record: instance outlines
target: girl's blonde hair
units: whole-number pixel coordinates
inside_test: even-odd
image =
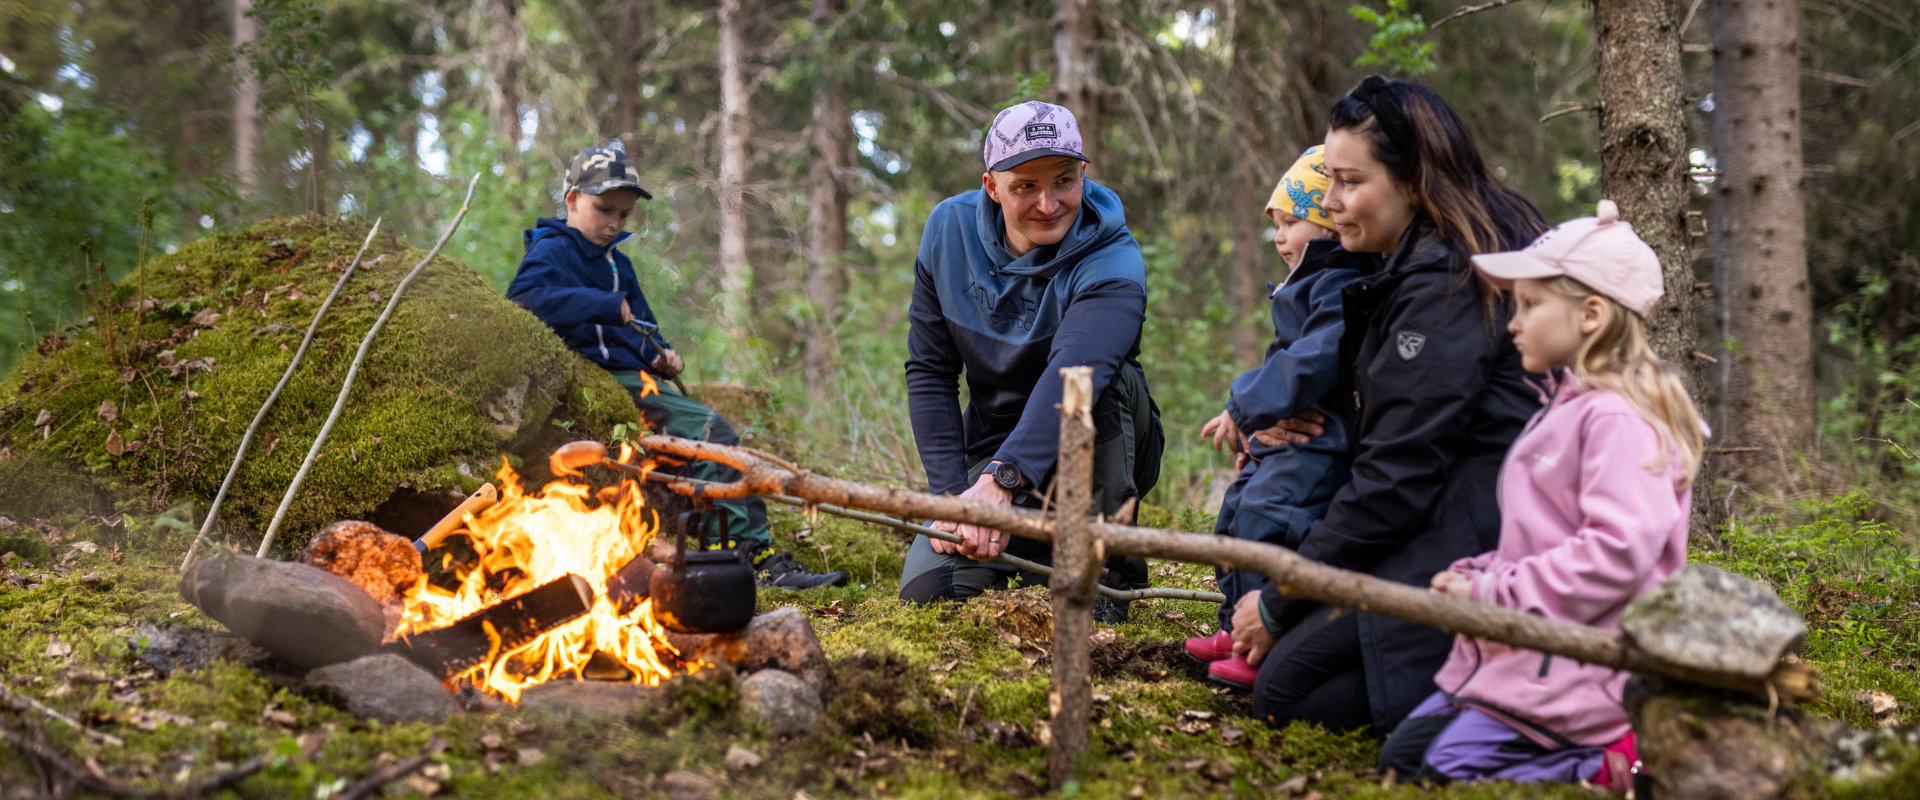
[[[1683,468],[1679,487],[1689,487],[1697,472],[1705,446],[1705,435],[1699,413],[1675,370],[1660,359],[1650,348],[1643,318],[1573,278],[1557,277],[1543,281],[1547,289],[1579,303],[1596,296],[1604,302],[1609,312],[1603,326],[1585,339],[1572,364],[1573,372],[1591,387],[1615,391],[1622,396],[1652,425],[1667,448],[1662,457],[1644,466],[1658,472],[1667,468],[1666,455],[1678,458]]]

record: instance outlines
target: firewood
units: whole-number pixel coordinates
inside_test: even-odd
[[[389,643],[383,650],[400,654],[443,680],[451,678],[525,645],[545,633],[585,615],[592,607],[595,597],[590,584],[580,576],[568,574],[526,592],[473,613],[447,626],[420,633]]]
[[[645,553],[637,555],[607,580],[608,601],[621,616],[630,613],[640,602],[649,598],[651,577],[656,565]]]

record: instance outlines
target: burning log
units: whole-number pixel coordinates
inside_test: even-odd
[[[607,580],[608,598],[617,614],[627,616],[643,601],[650,597],[651,579],[656,565],[645,553],[632,559]]]
[[[445,681],[527,644],[542,635],[587,614],[593,607],[595,596],[589,581],[577,575],[567,574],[524,593],[471,614],[447,626],[416,634],[388,644],[384,649],[400,654]]]

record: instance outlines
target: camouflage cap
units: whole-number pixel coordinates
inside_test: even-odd
[[[583,150],[573,158],[565,176],[563,195],[576,189],[589,195],[599,195],[614,189],[630,189],[636,191],[642,199],[652,199],[652,195],[633,180],[638,177],[636,166],[625,152],[614,148],[596,147]]]

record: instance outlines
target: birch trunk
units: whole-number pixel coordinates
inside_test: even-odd
[[[1054,47],[1058,74],[1055,81],[1058,102],[1072,112],[1082,134],[1083,152],[1090,162],[1089,174],[1100,169],[1100,137],[1104,129],[1100,117],[1099,100],[1100,86],[1097,76],[1097,55],[1094,51],[1094,44],[1098,37],[1098,21],[1095,0],[1054,0]]]
[[[722,0],[719,7],[719,63],[721,90],[721,114],[719,130],[719,173],[718,177],[720,285],[722,323],[736,340],[744,341],[749,331],[747,314],[752,273],[748,258],[744,187],[747,171],[746,143],[750,135],[742,46],[742,0]]]
[[[234,175],[240,184],[242,197],[256,196],[259,188],[258,160],[260,115],[259,102],[261,83],[248,58],[242,55],[236,59],[235,68],[239,79],[235,91],[233,116],[234,146]],[[252,5],[251,0],[233,0],[233,43],[237,50],[257,39],[256,22],[249,15]]]
[[[833,374],[835,344],[832,325],[845,282],[841,259],[847,245],[847,176],[850,172],[852,133],[843,80],[821,43],[816,54],[826,62],[826,71],[814,88],[811,131],[813,157],[809,170],[808,260],[804,291],[809,311],[805,331],[805,368],[809,393],[817,400],[828,397]],[[841,4],[840,0],[813,0],[810,17],[817,33],[830,25]]]
[[[1715,272],[1720,321],[1727,345],[1719,360],[1719,447],[1724,476],[1768,489],[1793,490],[1798,471],[1791,465],[1811,443],[1814,418],[1811,305],[1805,243],[1798,20],[1798,4],[1783,0],[1713,0],[1713,142],[1720,175],[1715,182]]]

